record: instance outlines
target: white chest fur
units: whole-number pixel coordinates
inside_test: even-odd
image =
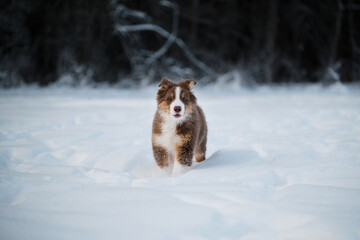
[[[154,137],[157,144],[165,148],[168,152],[169,153],[174,156],[175,154],[175,150],[177,143],[181,141],[181,138],[177,135],[176,130],[176,128],[177,122],[173,119],[163,114],[162,113],[163,120],[161,128],[161,134]]]

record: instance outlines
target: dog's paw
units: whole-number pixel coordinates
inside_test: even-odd
[[[178,177],[185,174],[186,173],[191,169],[191,167],[184,165],[181,164],[177,162],[175,163],[174,164],[173,170],[171,176],[176,177]]]

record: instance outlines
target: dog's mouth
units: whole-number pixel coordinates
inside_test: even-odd
[[[175,114],[174,117],[177,118],[181,117],[181,115],[179,114]]]

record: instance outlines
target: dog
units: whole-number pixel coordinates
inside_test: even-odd
[[[177,84],[165,78],[163,78],[159,85],[159,89],[156,96],[157,104],[157,109],[154,118],[152,128],[152,145],[154,157],[158,166],[163,169],[172,166],[174,167],[173,174],[178,171],[182,172],[181,168],[191,167],[193,163],[193,155],[198,163],[205,160],[207,137],[207,126],[204,114],[202,110],[197,104],[197,99],[192,92],[193,87],[197,84],[195,80],[181,80]]]

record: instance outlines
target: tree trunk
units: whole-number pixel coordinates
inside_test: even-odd
[[[265,62],[264,66],[265,76],[265,82],[269,84],[273,82],[273,75],[274,59],[275,47],[275,43],[277,32],[277,25],[278,21],[277,10],[278,3],[277,0],[271,0],[273,1],[269,1],[269,5],[267,15],[267,27],[266,32],[265,53]]]
[[[350,1],[348,9],[348,13],[347,17],[349,32],[350,52],[350,59],[351,59],[348,64],[349,64],[349,68],[344,71],[346,71],[347,79],[350,82],[360,78],[359,58],[360,54],[360,50],[357,46],[355,40],[356,38],[354,37],[356,33],[354,30],[356,31],[356,28],[354,28],[354,11],[359,10],[360,10],[360,8],[354,8],[351,6],[357,6],[352,2],[354,1]]]
[[[199,1],[201,0],[193,0],[192,5],[192,15],[197,17],[193,17],[193,19],[191,23],[191,27],[190,42],[194,45],[196,42],[198,27],[198,9]]]
[[[334,27],[333,36],[330,43],[328,59],[327,59],[322,79],[322,83],[326,85],[333,83],[334,81],[336,82],[340,81],[340,78],[337,72],[337,66],[335,66],[336,56],[338,47],[339,39],[340,41],[342,23],[343,7],[341,0],[337,0],[337,11],[335,14],[335,22]]]
[[[335,26],[333,38],[330,46],[329,57],[328,62],[328,66],[326,67],[330,67],[334,64],[336,56],[341,33],[342,21],[343,9],[343,5],[341,1],[342,0],[337,0],[337,7],[338,9],[335,18]]]

